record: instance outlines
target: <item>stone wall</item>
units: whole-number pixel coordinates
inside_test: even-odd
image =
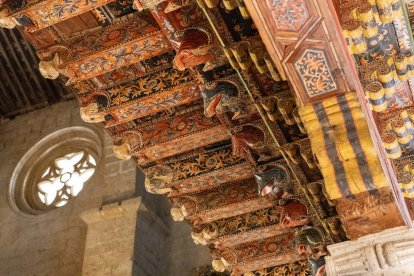
[[[137,220],[137,211],[141,204],[140,198],[135,198],[103,206],[100,210],[98,208],[86,211],[81,216],[88,226],[83,265],[82,274],[86,276],[105,275],[116,275],[123,276],[132,274],[132,266],[134,251],[134,239]]]
[[[104,147],[102,156],[98,163],[96,172],[78,196],[63,207],[37,216],[28,217],[11,210],[8,201],[8,186],[11,175],[17,163],[27,150],[43,137],[61,128],[80,125],[95,128],[96,126],[84,123],[80,118],[78,105],[73,100],[56,104],[44,109],[38,110],[3,123],[0,127],[0,215],[1,219],[0,232],[0,275],[14,275],[18,276],[33,275],[81,275],[86,233],[86,224],[80,219],[79,214],[85,210],[99,207],[102,201],[120,193],[126,193],[134,191],[135,181],[135,166],[129,162],[116,159],[112,152],[112,140],[105,134],[101,126],[95,129],[104,136],[103,142]]]
[[[142,181],[137,181],[136,169],[133,162],[119,160],[113,154],[111,140],[102,127],[84,123],[80,118],[78,104],[73,101],[66,101],[17,117],[13,120],[2,122],[0,126],[0,216],[1,220],[0,231],[0,275],[24,276],[29,275],[43,276],[50,275],[69,276],[82,275],[82,270],[87,232],[87,225],[80,217],[80,213],[136,196],[137,190],[147,206],[138,217],[135,230],[137,234],[134,246],[136,253],[134,259],[136,264],[148,264],[139,268],[150,271],[148,275],[188,275],[192,267],[207,264],[211,261],[206,248],[195,246],[192,242],[188,226],[184,223],[173,223],[169,216],[169,203],[160,196],[148,195],[145,191],[135,188]],[[12,210],[8,198],[8,188],[11,175],[16,165],[22,157],[37,141],[59,129],[72,126],[85,126],[94,129],[103,136],[103,154],[98,162],[96,172],[80,194],[63,207],[40,215],[28,216]],[[154,270],[154,265],[139,258],[153,258],[152,262],[156,262],[157,270]],[[102,275],[113,275],[107,271]],[[133,275],[145,275],[137,272]],[[142,180],[142,175],[137,176]],[[143,221],[140,225],[140,217]],[[144,248],[151,248],[151,251]]]

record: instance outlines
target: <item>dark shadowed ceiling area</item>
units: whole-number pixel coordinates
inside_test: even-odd
[[[0,117],[5,118],[12,118],[15,116],[29,112],[35,109],[41,108],[53,103],[73,98],[75,96],[70,88],[65,86],[63,79],[52,80],[44,79],[41,75],[38,69],[39,60],[33,48],[30,44],[23,36],[18,29],[8,30],[10,29],[0,29]]]

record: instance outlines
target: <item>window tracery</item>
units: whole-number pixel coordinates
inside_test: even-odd
[[[86,181],[88,181],[95,172],[96,162],[95,158],[84,150],[79,152],[74,152],[67,154],[62,157],[57,158],[45,169],[37,186],[38,192],[38,196],[41,202],[47,206],[62,207],[72,198],[77,196],[83,188]]]
[[[15,167],[10,179],[8,197],[10,207],[19,214],[24,216],[39,215],[66,205],[73,199],[77,197],[94,174],[97,168],[103,148],[102,133],[96,129],[82,126],[73,126],[58,130],[44,137],[30,148],[22,157]]]

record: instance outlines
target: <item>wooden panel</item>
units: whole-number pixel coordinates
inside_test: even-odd
[[[301,105],[319,101],[327,97],[354,89],[357,85],[352,76],[348,76],[345,72],[349,72],[349,64],[344,62],[347,58],[340,35],[337,31],[337,23],[330,13],[330,1],[321,1],[317,0],[309,1],[302,0],[296,1],[255,1],[247,0],[246,4],[257,26],[267,48],[280,71],[284,71],[293,86]]]

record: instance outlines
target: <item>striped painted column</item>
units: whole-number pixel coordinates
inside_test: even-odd
[[[356,93],[351,92],[344,94],[329,98],[317,103],[304,106],[300,111],[301,117],[311,141],[312,150],[318,160],[319,166],[324,177],[326,192],[330,199],[335,199],[343,197],[351,197],[356,194],[367,191],[375,193],[377,189],[388,185],[381,166],[371,138],[369,134],[368,126],[362,112]]]

